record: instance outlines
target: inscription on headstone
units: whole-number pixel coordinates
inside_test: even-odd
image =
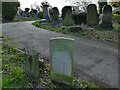
[[[68,84],[72,84],[73,78],[73,53],[74,43],[74,39],[59,37],[57,38],[52,38],[50,41],[50,53],[51,69],[51,76],[52,80],[56,81],[57,82]]]

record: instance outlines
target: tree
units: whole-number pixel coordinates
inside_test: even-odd
[[[2,2],[2,18],[8,20],[8,21],[12,21],[17,13],[18,8],[20,5],[20,3],[18,2]]]
[[[45,2],[41,2],[41,6],[40,6],[43,12],[43,7],[44,5],[48,5],[50,9],[51,8],[53,7],[49,4],[49,3],[44,1]]]
[[[104,5],[107,5],[107,0],[103,0],[105,1],[103,2],[98,1],[99,11],[100,14],[102,14],[102,9]]]
[[[80,6],[81,11],[86,12],[87,10],[87,6],[93,2],[76,2],[77,5]]]
[[[118,2],[110,2],[110,5],[113,7],[120,7],[120,1]]]
[[[43,18],[43,11],[39,11],[41,12],[38,12],[38,16],[39,18]]]
[[[71,5],[72,6],[76,5],[79,6],[81,11],[86,12],[88,10],[86,10],[88,5],[92,3],[92,0],[89,0],[89,2],[86,2],[82,0],[65,0],[68,1]]]
[[[40,10],[41,6],[37,4],[39,3],[36,2],[32,5],[38,10],[36,11],[40,12]]]

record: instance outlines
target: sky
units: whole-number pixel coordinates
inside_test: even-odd
[[[49,2],[52,7],[58,7],[59,11],[61,11],[64,6],[67,5],[71,5],[67,2],[64,2],[67,0],[46,0],[48,2]],[[42,1],[43,1],[45,0],[20,0],[19,1],[21,4],[21,6],[20,6],[23,11],[24,9],[24,8],[28,7],[28,8],[32,7],[30,6],[36,2],[40,5]]]
[[[53,7],[58,7],[60,14],[62,9],[62,8],[67,5],[71,5],[70,4],[69,2],[65,2],[68,0],[18,0],[21,4],[21,6],[20,6],[23,11],[26,7],[31,8],[31,5],[35,3],[36,1],[40,6],[41,2],[46,1],[49,3],[51,3],[49,4]],[[90,1],[88,0],[77,0],[80,1]],[[94,2],[99,0],[92,0]],[[103,1],[105,0],[100,0]],[[110,0],[108,0],[108,1],[109,1]]]

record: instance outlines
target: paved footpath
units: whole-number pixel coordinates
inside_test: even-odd
[[[32,22],[34,21],[30,21],[26,22],[20,22],[3,24],[2,27],[3,36],[4,35],[11,37],[11,40],[7,43],[12,45],[14,42],[16,47],[30,49],[34,48],[37,52],[39,52],[41,57],[46,57],[44,58],[49,59],[49,40],[50,38],[59,37],[66,37],[75,39],[75,43],[74,58],[74,70],[75,76],[80,77],[78,78],[82,79],[99,84],[104,87],[109,87],[109,85],[113,87],[118,87],[118,50],[117,45],[111,44],[110,43],[101,41],[88,39],[86,38],[73,36],[71,35],[67,35],[50,31],[48,30],[38,28],[34,26],[32,26]]]

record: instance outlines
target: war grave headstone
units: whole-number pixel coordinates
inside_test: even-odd
[[[100,23],[101,28],[108,29],[112,29],[113,28],[112,17],[112,7],[109,5],[107,5],[103,7],[102,17],[102,21]]]
[[[57,82],[62,83],[69,85],[71,85],[73,81],[73,57],[74,43],[74,39],[61,37],[56,37],[58,38],[54,38],[50,39],[50,55],[51,71],[51,78],[52,80]]]
[[[99,21],[99,16],[97,12],[97,8],[95,4],[89,4],[87,7],[87,25],[90,26],[94,26],[98,25]]]

